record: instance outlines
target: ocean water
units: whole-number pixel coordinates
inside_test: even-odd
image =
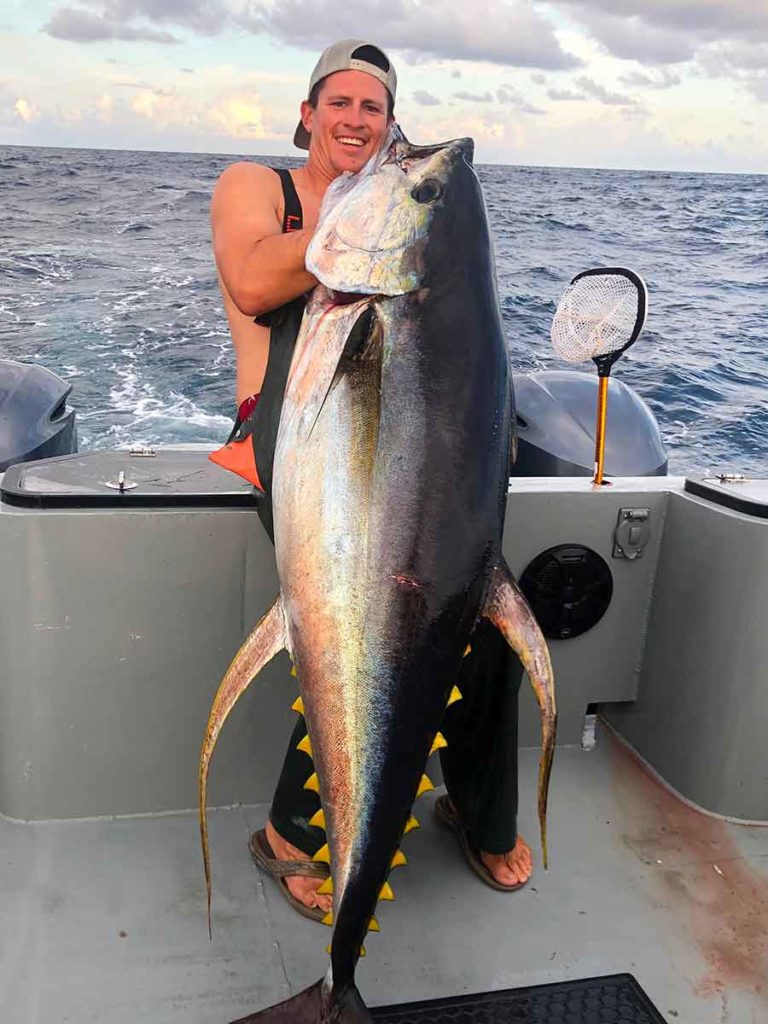
[[[71,383],[82,450],[139,444],[197,443],[219,445],[231,425],[234,400],[234,360],[211,257],[208,208],[215,179],[234,156],[0,147],[0,357],[40,362]],[[726,470],[768,476],[768,177],[490,166],[479,167],[495,240],[503,324],[515,372],[564,366],[551,350],[548,330],[561,293],[575,273],[593,266],[628,265],[644,277],[650,292],[650,312],[645,332],[614,369],[614,375],[634,387],[653,408],[669,451],[671,472]],[[291,166],[293,161],[275,158],[274,166]]]

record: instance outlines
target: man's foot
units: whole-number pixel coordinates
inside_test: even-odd
[[[533,861],[531,850],[523,838],[518,835],[514,848],[506,853],[498,855],[477,850],[471,842],[466,828],[460,818],[448,794],[439,796],[435,804],[435,813],[438,821],[456,833],[460,846],[468,864],[483,882],[496,890],[511,892],[525,885],[532,875]]]
[[[525,884],[531,876],[533,871],[533,859],[531,850],[527,843],[522,837],[518,835],[514,849],[506,853],[498,855],[479,850],[480,858],[494,878],[499,883],[506,886],[517,886]]]
[[[286,876],[284,880],[291,894],[305,906],[309,908],[320,907],[325,913],[332,909],[332,895],[318,895],[317,890],[323,882],[322,878],[297,875],[295,876]],[[303,861],[310,860],[311,857],[283,839],[275,829],[270,820],[266,822],[265,831],[268,842],[278,860],[298,860]]]

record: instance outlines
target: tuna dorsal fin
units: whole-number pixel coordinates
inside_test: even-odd
[[[503,560],[494,569],[483,614],[496,626],[521,660],[530,680],[540,709],[542,725],[542,752],[539,768],[538,803],[543,862],[546,869],[548,860],[547,848],[546,819],[548,789],[555,744],[557,715],[553,675],[549,653],[546,642],[526,600]]]
[[[199,767],[199,811],[201,838],[207,890],[209,935],[211,931],[211,879],[206,808],[207,804],[207,785],[210,763],[217,739],[228,716],[237,701],[261,669],[286,646],[287,637],[282,597],[280,594],[269,610],[256,626],[235,656],[223,678],[213,702],[201,751]]]

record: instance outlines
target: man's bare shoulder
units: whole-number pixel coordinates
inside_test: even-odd
[[[272,168],[254,162],[240,161],[227,167],[219,177],[214,188],[212,200],[212,214],[235,205],[240,208],[244,205],[277,210],[282,197],[282,192],[279,178]]]

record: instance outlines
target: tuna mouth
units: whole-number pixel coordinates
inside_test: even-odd
[[[333,290],[329,290],[329,296],[334,306],[346,306],[370,297],[370,296],[358,293]]]

